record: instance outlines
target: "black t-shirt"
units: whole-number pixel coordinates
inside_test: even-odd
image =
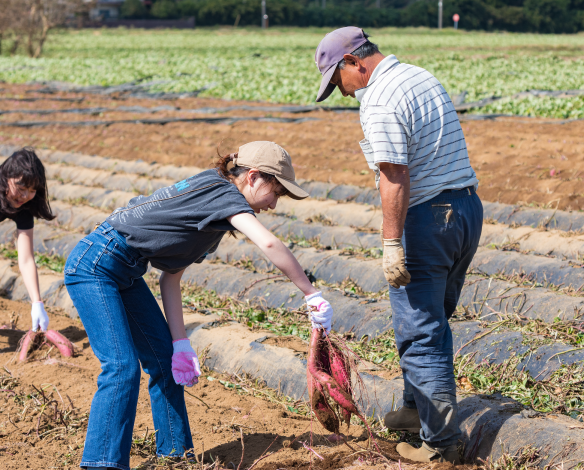
[[[24,209],[19,211],[14,214],[8,214],[0,212],[0,222],[8,218],[12,220],[16,223],[17,229],[22,230],[28,230],[34,228],[34,218],[32,214],[28,210]]]
[[[126,238],[127,244],[139,251],[141,255],[149,260],[153,267],[171,273],[178,272],[195,262],[202,261],[206,253],[214,252],[226,231],[236,230],[225,218],[241,213],[254,213],[245,198],[233,184],[220,177],[216,170],[207,170],[171,186],[159,189],[150,196],[139,196],[131,199],[127,207],[117,209],[107,218],[107,222]]]

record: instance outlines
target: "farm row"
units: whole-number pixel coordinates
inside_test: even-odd
[[[584,357],[579,333],[561,336],[559,342],[552,334],[542,335],[533,325],[553,329],[556,324],[580,332],[582,299],[579,295],[583,283],[577,257],[584,239],[564,225],[569,221],[571,229],[580,229],[583,224],[579,214],[538,211],[485,204],[490,221],[511,219],[515,224],[487,224],[474,269],[464,289],[456,321],[452,325],[457,355],[478,366],[488,360],[498,364],[511,363],[518,373],[528,372],[532,380],[544,382],[573,373]],[[366,205],[346,200],[367,200],[372,191],[353,187],[304,182],[306,189],[323,198],[304,201],[280,200],[276,216],[262,215],[261,220],[288,243],[301,263],[314,277],[335,307],[334,329],[341,333],[350,333],[360,340],[365,336],[374,341],[390,334],[391,312],[379,259],[378,232],[380,213],[374,204]],[[75,244],[113,209],[124,205],[137,194],[147,193],[196,173],[200,170],[63,153],[43,151],[41,157],[46,165],[54,208],[58,216],[56,223],[37,225],[35,249],[48,255],[66,256]],[[185,282],[266,308],[294,311],[303,303],[295,287],[282,279],[256,248],[246,241],[228,239],[222,243],[212,262],[191,267],[184,273]],[[47,303],[74,312],[58,274],[42,275],[41,283]],[[254,354],[264,356],[253,343],[250,355],[242,354],[239,363],[227,351],[214,356],[220,370],[242,369],[253,374],[257,363]],[[24,288],[5,260],[2,277],[3,289],[14,299],[24,298]],[[397,393],[400,381],[381,382],[370,377],[369,392],[388,386]],[[264,377],[271,387],[285,376],[287,368],[273,368],[271,375]],[[378,362],[383,369],[395,366],[396,352],[389,350]],[[469,415],[468,440],[476,439],[476,415]],[[574,397],[563,412],[571,413],[582,408],[581,399]],[[480,447],[479,457],[498,453],[486,440]],[[0,232],[7,240],[14,230],[13,223],[0,223]],[[192,340],[204,341],[196,335],[205,334],[209,327],[192,329]],[[376,407],[378,415],[389,406],[391,401]],[[564,230],[544,230],[555,222]],[[506,420],[507,424],[520,427],[526,423]],[[534,223],[535,227],[517,226],[521,221]],[[559,247],[554,256],[549,254],[549,247]],[[300,399],[298,390],[285,392]],[[1,151],[6,156],[12,150],[4,146]],[[234,336],[240,335],[235,324]],[[553,445],[564,445],[561,440]]]

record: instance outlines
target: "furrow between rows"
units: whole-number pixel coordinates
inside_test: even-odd
[[[581,262],[565,261],[555,258],[550,258],[542,256],[537,256],[511,251],[504,251],[479,248],[471,263],[470,270],[476,272],[490,276],[503,275],[510,277],[518,277],[544,285],[550,284],[557,288],[569,288],[579,295],[584,288],[584,273]]]

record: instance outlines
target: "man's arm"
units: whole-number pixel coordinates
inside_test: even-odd
[[[380,163],[380,191],[383,215],[382,235],[383,243],[383,268],[386,279],[392,287],[399,288],[409,284],[411,277],[405,266],[405,255],[402,240],[403,230],[409,204],[410,188],[409,172],[407,165]]]
[[[380,192],[383,216],[383,239],[397,239],[402,237],[404,225],[409,204],[410,192],[410,180],[408,166],[404,165],[387,163],[380,163]]]

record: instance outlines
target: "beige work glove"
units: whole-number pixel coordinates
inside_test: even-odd
[[[384,274],[386,279],[392,287],[397,288],[409,284],[411,277],[405,266],[405,256],[403,246],[401,239],[385,239],[383,235],[383,220],[380,227],[380,236],[383,246],[383,266]]]
[[[411,277],[405,266],[405,257],[404,250],[401,239],[397,238],[398,239],[383,239],[383,268],[386,279],[392,287],[397,288],[404,286],[410,283]]]
[[[403,245],[400,239],[385,239],[383,233],[383,219],[380,226],[380,236],[383,246],[383,266],[384,274],[386,279],[392,287],[397,288],[404,286],[410,283],[411,277],[405,266],[405,255]]]

